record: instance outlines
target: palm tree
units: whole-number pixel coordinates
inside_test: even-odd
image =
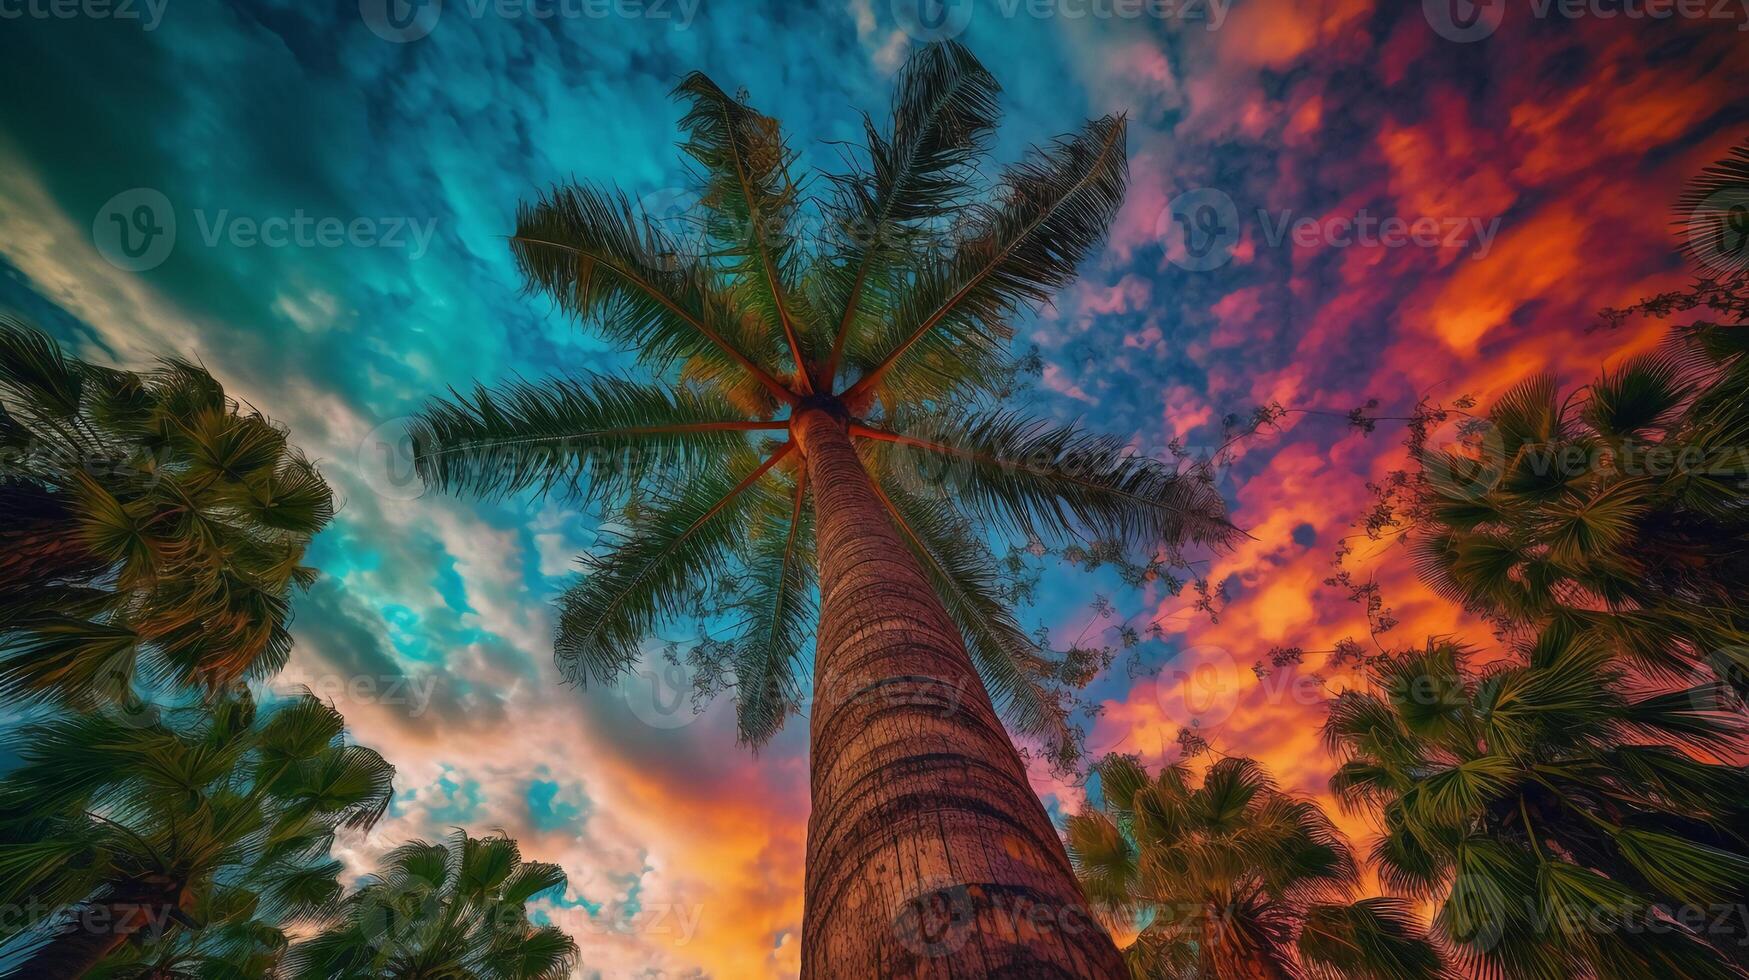
[[[553,925],[533,926],[526,915],[526,902],[542,894],[565,888],[566,876],[557,865],[522,861],[515,841],[501,836],[474,838],[459,830],[444,844],[413,841],[397,848],[385,857],[382,870],[347,898],[340,925],[292,948],[282,974],[288,980],[559,980],[571,976],[579,955],[575,942]]]
[[[289,945],[285,922],[275,923],[261,917],[264,911],[255,892],[247,887],[214,891],[188,911],[189,918],[202,924],[199,930],[178,929],[150,943],[124,943],[85,975],[85,980],[274,980]],[[326,895],[339,895],[338,862],[328,862],[321,874],[312,871],[308,879],[310,886],[320,886],[324,904],[319,911],[327,914]]]
[[[1100,801],[1068,819],[1067,846],[1088,900],[1121,930],[1142,927],[1124,957],[1135,980],[1207,977],[1222,980],[1282,980],[1293,977],[1382,979],[1443,977],[1440,961],[1406,903],[1377,897],[1350,903],[1360,882],[1349,844],[1314,802],[1280,791],[1260,764],[1246,758],[1224,758],[1210,765],[1199,785],[1183,761],[1164,766],[1155,778],[1133,756],[1109,755],[1094,767]]]
[[[1438,591],[1488,616],[1518,638],[1531,638],[1547,623],[1595,635],[1654,680],[1678,682],[1712,671],[1749,693],[1749,455],[1749,344],[1738,328],[1701,325],[1679,333],[1664,350],[1630,358],[1583,389],[1563,397],[1552,374],[1534,377],[1509,390],[1484,415],[1468,423],[1468,449],[1423,452],[1408,514],[1419,571]]]
[[[393,770],[375,751],[345,743],[342,718],[331,706],[307,695],[260,710],[243,692],[208,705],[151,716],[106,710],[61,717],[22,729],[14,743],[22,764],[0,783],[0,902],[12,909],[63,909],[45,924],[8,922],[48,936],[19,968],[25,976],[75,977],[96,966],[130,937],[155,947],[169,931],[320,919],[340,898],[339,865],[326,856],[334,834],[340,828],[369,828],[389,805]],[[205,950],[219,953],[223,937],[214,937]],[[263,952],[245,943],[245,958]]]
[[[307,586],[315,573],[300,564],[306,545],[332,515],[331,493],[313,466],[287,442],[286,433],[255,412],[242,410],[202,367],[173,359],[143,375],[70,359],[45,335],[9,318],[0,318],[0,696],[60,701],[78,707],[125,701],[137,675],[149,683],[215,689],[278,671],[290,653],[288,598],[293,586]]]
[[[1744,957],[1742,924],[1715,913],[1749,897],[1749,844],[1743,837],[1749,773],[1718,758],[1741,758],[1746,745],[1740,717],[1719,709],[1716,683],[1665,693],[1640,693],[1623,681],[1607,646],[1591,635],[1553,625],[1521,652],[1523,662],[1467,667],[1474,653],[1442,639],[1383,660],[1374,667],[1368,689],[1344,691],[1333,701],[1323,736],[1344,761],[1331,783],[1343,805],[1378,811],[1385,831],[1373,851],[1383,884],[1396,894],[1439,904],[1434,926],[1474,975],[1521,978],[1682,976],[1696,978],[1738,976]]]
[[[483,389],[433,403],[413,429],[416,466],[431,488],[491,494],[562,490],[583,504],[612,504],[624,537],[561,598],[556,658],[572,679],[608,684],[635,662],[657,623],[692,613],[698,592],[742,582],[732,660],[742,741],[762,745],[801,704],[807,644],[814,639],[811,745],[813,774],[802,954],[804,976],[984,971],[1034,976],[1108,975],[1119,966],[1106,936],[1065,930],[1017,938],[1000,907],[1018,902],[1064,910],[1078,899],[1068,860],[992,705],[992,694],[1023,734],[1062,733],[1066,724],[1040,655],[992,589],[996,569],[974,548],[973,518],[1000,532],[1082,537],[1150,550],[1232,534],[1212,486],[1100,436],[992,409],[988,389],[1002,377],[1011,318],[1048,300],[1103,237],[1124,195],[1125,123],[1106,116],[1005,170],[990,201],[976,202],[976,168],[996,123],[997,84],[965,49],[948,43],[918,50],[900,74],[890,127],[866,123],[866,153],[813,210],[788,172],[793,156],[777,124],[695,72],[679,84],[689,154],[701,175],[698,241],[681,242],[612,190],[562,185],[521,210],[510,246],[530,286],[635,354],[650,378],[586,377]],[[941,943],[908,932],[922,911],[967,894],[971,908]]]

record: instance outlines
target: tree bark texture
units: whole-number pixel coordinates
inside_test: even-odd
[[[801,971],[806,980],[849,978],[1116,978],[1128,976],[1112,940],[1087,912],[1066,853],[963,647],[961,636],[881,503],[842,422],[825,411],[811,410],[799,416],[793,429],[805,455],[816,510],[821,602],[811,733],[811,793]]]

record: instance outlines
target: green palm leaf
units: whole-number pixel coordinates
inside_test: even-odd
[[[714,272],[699,262],[681,258],[677,246],[652,222],[640,219],[625,196],[578,185],[558,187],[520,211],[510,247],[527,281],[571,314],[594,323],[609,338],[637,351],[641,362],[659,371],[683,362],[750,399],[758,398],[758,389],[780,402],[795,399],[755,357],[761,348]]]
[[[893,418],[887,428],[859,427],[852,431],[886,445],[876,447],[877,466],[884,472],[914,473],[939,482],[964,507],[984,521],[1019,534],[1062,538],[1078,531],[1148,550],[1173,542],[1224,543],[1237,533],[1225,518],[1219,495],[1195,473],[1182,473],[1154,459],[1134,453],[1117,439],[1004,412]]]
[[[807,671],[804,657],[816,612],[812,561],[813,533],[811,512],[805,507],[806,476],[798,474],[787,510],[770,511],[758,519],[746,563],[751,586],[745,601],[747,623],[736,647],[735,665],[739,737],[742,742],[758,749],[777,733],[792,712],[799,709],[801,694],[800,678]]]
[[[868,156],[866,167],[833,179],[838,189],[831,212],[835,232],[831,282],[833,309],[840,311],[823,381],[830,384],[847,348],[854,363],[867,363],[875,354],[867,345],[878,338],[879,315],[891,310],[910,251],[921,244],[934,248],[938,225],[966,202],[973,164],[985,150],[997,121],[999,85],[963,46],[950,42],[916,49],[899,72],[888,133],[883,134],[865,117],[864,124]]]
[[[1079,758],[1080,736],[1068,721],[1067,693],[1049,681],[1054,668],[1015,620],[1002,599],[994,561],[958,515],[945,502],[928,500],[899,488],[876,484],[876,488],[962,635],[972,661],[999,712],[1019,734],[1043,741],[1047,757],[1060,767]]]
[[[690,607],[688,586],[696,587],[699,570],[722,567],[733,548],[752,499],[744,493],[791,451],[788,443],[756,466],[741,466],[739,477],[707,477],[680,488],[631,527],[624,540],[608,557],[592,563],[583,578],[561,597],[556,652],[562,670],[578,682],[610,683],[639,656],[641,642],[660,618],[683,613]]]
[[[718,248],[713,257],[729,266],[743,307],[757,314],[762,338],[782,337],[795,370],[794,381],[801,393],[811,393],[810,354],[803,341],[818,332],[796,304],[798,264],[791,222],[800,200],[788,172],[794,156],[785,143],[778,123],[727,95],[703,73],[693,71],[673,92],[688,105],[680,124],[690,137],[681,148],[704,169],[701,202],[707,214],[705,230]]]
[[[436,490],[484,495],[509,495],[531,489],[543,494],[558,490],[586,503],[625,496],[647,479],[665,482],[678,480],[746,445],[744,431],[783,428],[782,424],[747,421],[744,414],[715,391],[690,386],[658,387],[607,376],[531,383],[519,382],[492,391],[478,387],[471,396],[432,401],[416,418],[411,430],[414,463],[421,479]]]
[[[1009,318],[1019,311],[1036,307],[1073,279],[1079,262],[1104,236],[1123,198],[1127,177],[1124,119],[1108,115],[1006,170],[997,192],[998,204],[976,212],[950,263],[918,269],[882,340],[869,346],[881,352],[845,394],[852,403],[881,392],[911,400],[978,382],[970,372],[1010,336]]]

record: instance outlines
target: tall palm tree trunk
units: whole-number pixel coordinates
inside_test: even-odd
[[[74,921],[67,923],[48,942],[34,950],[15,972],[14,976],[54,980],[76,980],[94,968],[130,936],[154,922],[154,911],[138,903],[100,902],[77,907]],[[162,921],[167,911],[156,920]]]
[[[843,419],[823,409],[800,412],[793,430],[804,452],[816,508],[821,604],[811,734],[812,771],[802,952],[803,978],[921,977],[1110,978],[1126,975],[1114,944],[1087,913],[1066,854],[964,649],[959,633],[891,522],[847,434]]]
[[[1289,980],[1289,974],[1271,954],[1267,946],[1267,940],[1248,928],[1229,919],[1218,905],[1211,904],[1202,924],[1201,943],[1212,966],[1215,980]]]

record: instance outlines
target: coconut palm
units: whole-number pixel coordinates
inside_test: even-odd
[[[1235,980],[1299,977],[1334,978],[1423,978],[1444,976],[1439,959],[1407,903],[1377,897],[1351,903],[1360,883],[1350,845],[1314,802],[1281,791],[1258,762],[1226,757],[1210,765],[1199,784],[1184,762],[1168,764],[1152,777],[1134,756],[1109,755],[1095,766],[1098,803],[1069,818],[1066,831],[1069,852],[1089,902],[1121,931],[1140,930],[1124,954],[1132,977],[1142,980],[1200,977]]]
[[[1385,831],[1373,851],[1382,883],[1394,894],[1438,904],[1435,927],[1474,975],[1522,978],[1722,977],[1739,975],[1745,935],[1741,921],[1717,914],[1749,896],[1749,847],[1743,836],[1749,774],[1719,758],[1740,758],[1746,746],[1740,716],[1720,710],[1717,682],[1675,692],[1639,693],[1622,678],[1607,646],[1591,635],[1556,626],[1545,631],[1516,659],[1484,668],[1468,666],[1476,654],[1442,639],[1378,662],[1367,689],[1343,691],[1332,703],[1323,736],[1343,760],[1331,786],[1345,806],[1378,811]]]
[[[188,910],[189,917],[202,925],[198,930],[176,929],[150,943],[124,943],[84,976],[84,980],[272,980],[288,948],[287,923],[274,923],[260,917],[265,912],[254,890],[242,887],[214,890]],[[319,911],[326,915],[327,896],[340,894],[338,862],[329,862],[322,872],[310,871],[309,885],[320,886],[323,904]]]
[[[307,918],[317,921],[339,901],[338,864],[326,856],[333,834],[341,828],[368,828],[387,811],[394,769],[372,750],[345,743],[342,718],[331,706],[307,695],[259,709],[245,692],[207,705],[152,714],[104,710],[57,718],[20,730],[13,745],[22,763],[0,783],[0,902],[13,909],[62,910],[43,922],[7,921],[10,930],[28,926],[38,946],[19,969],[22,976],[81,976],[130,938],[154,948],[176,931],[214,926],[251,933],[250,921],[274,926]],[[243,940],[239,962],[274,949],[254,946],[247,936],[216,937],[198,946],[218,956],[228,939]],[[120,967],[143,959],[129,953]]]
[[[289,980],[557,980],[571,976],[579,955],[575,942],[554,926],[530,924],[525,904],[545,892],[562,892],[567,877],[556,865],[522,861],[515,841],[501,836],[473,838],[458,829],[446,843],[409,842],[386,855],[381,870],[347,898],[339,925],[291,949],[281,974]]]
[[[1646,675],[1674,683],[1712,670],[1749,692],[1749,453],[1749,343],[1740,329],[1702,326],[1681,333],[1663,350],[1628,358],[1586,387],[1563,397],[1552,374],[1522,381],[1466,427],[1467,437],[1456,450],[1423,452],[1409,516],[1415,522],[1413,546],[1423,577],[1442,593],[1488,616],[1520,638],[1530,638],[1547,622],[1599,637]]]
[[[136,677],[150,684],[219,687],[278,671],[290,653],[287,600],[294,586],[308,585],[314,573],[300,564],[307,543],[332,515],[331,493],[314,468],[265,417],[239,407],[203,368],[173,359],[142,375],[70,359],[45,335],[9,318],[0,320],[0,695],[59,701],[81,707],[125,701]]]
[[[996,125],[997,83],[962,46],[920,48],[901,71],[890,125],[865,124],[866,146],[821,201],[806,200],[788,171],[794,156],[777,124],[697,73],[680,83],[687,153],[700,175],[696,233],[662,227],[610,189],[562,185],[521,209],[510,247],[529,285],[634,354],[648,375],[519,382],[435,402],[412,430],[418,472],[436,490],[494,494],[557,491],[605,511],[622,536],[560,600],[556,659],[576,681],[610,684],[637,661],[657,624],[696,612],[695,596],[734,585],[732,664],[742,740],[760,746],[800,707],[813,642],[812,791],[802,955],[805,976],[908,973],[927,960],[946,973],[990,968],[1022,975],[1109,975],[1117,960],[1104,935],[1014,938],[996,905],[1012,897],[1059,908],[1075,901],[1076,885],[1060,844],[991,701],[1026,735],[1063,736],[1066,712],[1046,680],[1051,670],[995,592],[996,567],[974,546],[985,530],[1099,541],[1152,553],[1190,541],[1219,542],[1232,532],[1210,483],[1129,451],[1121,441],[995,409],[990,388],[1003,379],[1011,321],[1072,280],[1079,261],[1101,241],[1124,195],[1125,122],[1103,117],[1004,170],[992,196],[980,201],[976,167]],[[975,905],[949,943],[919,942],[902,925],[961,887]]]

